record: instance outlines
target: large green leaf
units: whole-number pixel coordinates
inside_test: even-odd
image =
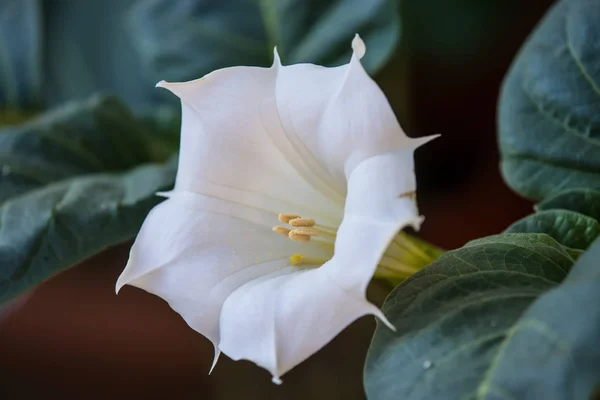
[[[460,249],[451,251],[401,284],[390,294],[383,307],[384,313],[398,331],[394,332],[379,323],[370,348],[365,368],[365,386],[369,399],[547,399],[586,398],[581,396],[563,396],[556,392],[555,382],[565,382],[565,370],[570,364],[568,346],[563,346],[559,331],[554,331],[549,316],[542,312],[529,319],[527,309],[540,295],[556,287],[564,278],[574,261],[560,244],[545,234],[506,234],[473,241]],[[585,376],[571,375],[572,386],[564,386],[560,389],[575,394],[589,393],[589,368]],[[569,317],[557,311],[551,318],[563,318],[574,332],[578,328],[567,323]],[[583,317],[585,307],[577,310]],[[520,346],[520,351],[512,351],[514,346]]]
[[[84,174],[126,170],[144,162],[153,161],[149,152],[150,134],[142,129],[127,109],[114,99],[106,97],[94,96],[89,100],[80,103],[74,102],[66,104],[22,125],[0,129],[0,203],[8,198],[34,188],[71,177]]]
[[[37,0],[43,6],[44,18],[41,22],[43,53],[43,76],[44,82],[43,104],[50,106],[60,105],[65,101],[87,97],[94,93],[99,92],[117,95],[131,107],[136,107],[169,98],[166,94],[153,88],[156,80],[144,73],[139,55],[136,50],[127,16],[129,11],[139,0],[104,0],[100,1],[56,0],[49,1]]]
[[[116,100],[108,97],[95,96],[84,102],[66,104],[24,124],[0,130],[0,302],[12,298],[35,284],[107,247],[134,237],[149,210],[161,200],[155,193],[173,186],[176,159],[163,163],[176,150],[177,129],[169,124],[173,119],[170,114],[164,119],[159,112],[141,119],[136,118]]]
[[[189,1],[173,2],[169,0],[145,0],[132,10],[133,31],[137,39],[137,47],[148,70],[154,73],[155,79],[180,80],[197,78],[217,68],[236,65],[249,65],[268,66],[272,63],[273,47],[277,46],[279,54],[285,64],[308,62],[324,65],[339,65],[347,62],[351,54],[350,43],[354,35],[359,32],[369,49],[363,61],[366,69],[373,73],[384,64],[396,46],[399,36],[399,20],[396,0],[347,0],[343,1],[327,0],[308,0],[301,2],[293,0],[259,0],[243,1],[233,0],[193,2]]]
[[[188,1],[156,0],[115,0],[93,1],[67,0],[22,0],[0,2],[0,109],[5,105],[23,108],[38,105],[54,106],[71,99],[80,99],[99,91],[117,95],[132,107],[177,101],[164,91],[154,90],[154,83],[163,79],[178,81],[197,78],[216,69],[236,65],[271,65],[273,45],[277,44],[284,63],[310,62],[328,65],[346,63],[350,53],[350,41],[355,33],[362,34],[369,48],[363,63],[371,73],[383,65],[394,49],[399,37],[399,21],[396,0],[308,0],[301,2],[294,0],[217,0]]]
[[[516,222],[509,227],[505,232],[512,233],[546,233],[563,245],[573,249],[585,250],[600,234],[600,223],[595,219],[580,213],[572,211],[560,209],[553,209],[551,210],[544,210],[524,218]]]
[[[548,198],[536,205],[536,210],[539,211],[555,209],[562,209],[574,211],[588,216],[600,222],[600,191],[589,189],[571,189],[566,191],[561,192],[554,196]]]
[[[60,271],[110,246],[133,238],[137,233],[146,215],[161,200],[154,193],[172,187],[175,170],[175,162],[162,165],[145,165],[122,174],[106,174],[88,175],[49,185],[5,201],[0,207],[0,302],[6,301]]]
[[[596,0],[564,0],[557,3],[545,17],[518,55],[504,82],[499,107],[499,137],[502,155],[502,172],[509,185],[524,196],[534,199],[541,199],[565,189],[580,187],[589,188],[600,188],[600,26],[600,3]]]
[[[563,283],[558,287],[546,293],[533,303],[510,331],[510,335],[501,347],[488,379],[490,388],[504,388],[503,392],[514,394],[513,398],[532,399],[591,399],[592,392],[600,388],[600,348],[597,343],[600,335],[600,241],[596,241],[589,250],[577,262]]]
[[[0,1],[0,108],[27,109],[56,105],[72,99],[80,99],[99,91],[117,94],[133,106],[161,99],[165,94],[153,89],[155,81],[142,73],[140,58],[135,49],[126,15],[133,5],[141,0],[113,0],[95,1],[61,0],[45,1],[39,0]]]

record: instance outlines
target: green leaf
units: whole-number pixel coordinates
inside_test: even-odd
[[[0,109],[5,108],[15,109],[24,105],[32,107],[37,106],[40,101],[42,90],[41,35],[40,29],[41,11],[38,0],[21,0],[17,1],[0,1]]]
[[[350,53],[350,41],[356,32],[362,35],[369,49],[363,61],[368,71],[373,73],[384,64],[394,50],[399,38],[399,20],[396,0],[305,0],[236,0],[192,1],[148,0],[106,0],[102,1],[54,0],[50,3],[39,0],[0,1],[0,111],[5,104],[22,108],[40,105],[55,106],[71,99],[87,97],[96,92],[115,94],[132,107],[176,103],[175,97],[153,87],[160,80],[180,81],[198,78],[216,69],[236,65],[271,65],[273,48],[276,43],[285,63],[308,62],[330,65],[347,63]]]
[[[132,107],[143,106],[170,98],[167,94],[153,88],[157,81],[144,72],[141,59],[136,48],[127,16],[131,8],[141,0],[106,0],[100,1],[54,0],[50,2],[41,2],[44,7],[43,19],[41,22],[43,34],[43,55],[44,105],[55,106],[72,99],[84,98],[98,92],[117,95]]]
[[[131,20],[139,51],[147,69],[156,79],[177,80],[194,79],[221,67],[237,65],[250,65],[267,66],[271,64],[275,45],[284,64],[308,62],[324,65],[338,65],[348,62],[351,53],[350,42],[357,32],[363,37],[368,49],[363,62],[368,71],[374,72],[383,66],[396,46],[399,38],[399,20],[396,0],[348,0],[344,1],[324,0],[309,0],[302,2],[291,0],[259,0],[249,1],[227,0],[216,2],[173,2],[169,0],[144,0],[131,12]]]
[[[541,211],[553,209],[562,209],[574,211],[588,216],[600,222],[600,191],[588,189],[572,189],[561,192],[554,196],[548,198],[535,206],[536,210]]]
[[[516,222],[509,227],[505,232],[512,233],[546,233],[564,246],[574,249],[585,250],[600,234],[600,223],[595,219],[580,213],[572,211],[557,209],[553,209],[539,212],[524,218]]]
[[[0,302],[10,299],[45,279],[109,246],[131,239],[135,236],[149,210],[161,200],[155,193],[172,187],[175,174],[176,158],[164,163],[177,147],[177,138],[170,123],[173,117],[169,114],[164,115],[158,110],[142,119],[136,118],[119,102],[109,97],[95,96],[84,102],[73,102],[48,112],[25,124],[0,130]]]
[[[154,193],[172,187],[175,170],[174,159],[165,165],[143,165],[123,174],[104,174],[88,175],[52,184],[5,201],[0,207],[0,302],[6,301],[66,268],[108,247],[130,239],[136,235],[146,215],[161,200]]]
[[[499,138],[502,156],[502,173],[511,187],[526,197],[539,200],[568,188],[600,188],[600,91],[600,3],[596,0],[564,0],[557,3],[544,18],[519,53],[504,82],[499,105]]]
[[[522,318],[531,304],[542,294],[556,287],[564,278],[574,262],[561,245],[545,234],[504,234],[470,242],[463,248],[448,252],[435,262],[406,280],[391,293],[383,307],[384,314],[397,329],[394,333],[379,322],[368,354],[365,372],[365,387],[369,399],[492,399],[501,398],[524,399],[547,399],[586,398],[582,396],[557,396],[555,382],[565,382],[564,370],[549,367],[554,361],[567,368],[570,358],[563,345],[555,340],[559,335],[543,320],[546,316],[541,313],[538,318]],[[570,375],[574,380],[572,386],[564,386],[560,389],[575,394],[589,393],[588,378]],[[556,312],[556,316],[567,322],[569,316]],[[524,346],[527,350],[513,351],[513,346]],[[538,357],[545,346],[544,357]]]
[[[532,304],[509,333],[510,335],[504,343],[488,376],[489,388],[503,388],[504,392],[515,394],[516,398],[531,399],[591,399],[592,392],[600,387],[600,348],[597,341],[600,336],[600,266],[600,243],[598,240],[580,259],[561,285],[545,294]]]
[[[82,103],[73,102],[49,112],[27,123],[0,130],[0,203],[6,199],[32,189],[74,176],[100,172],[123,171],[145,162],[158,161],[151,158],[149,148],[151,136],[141,128],[127,109],[114,99],[107,97],[95,96]]]

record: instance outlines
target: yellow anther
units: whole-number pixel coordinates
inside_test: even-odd
[[[304,256],[296,253],[297,254],[293,254],[289,259],[291,264],[294,265],[298,265],[302,263],[304,259]]]
[[[335,238],[335,234],[315,228],[315,220],[310,218],[303,218],[295,214],[282,214],[284,213],[278,215],[279,221],[288,224],[294,228],[290,230],[284,227],[278,226],[272,228],[273,231],[283,236],[287,236],[288,238],[301,243],[309,242],[312,236],[321,236],[323,235],[329,238],[333,235]]]
[[[295,214],[287,214],[283,213],[278,215],[278,218],[280,222],[288,224],[291,221],[289,220],[296,219],[301,218],[301,217]]]
[[[295,230],[289,232],[288,237],[293,240],[302,243],[306,243],[310,241],[311,237],[311,236],[303,234],[296,233]]]
[[[409,192],[405,192],[398,195],[398,198],[409,198],[412,200],[414,200],[416,196],[416,192],[414,191],[407,191]]]
[[[285,237],[289,237],[290,230],[283,227],[277,226],[272,228],[273,231]]]
[[[312,227],[298,227],[293,229],[290,233],[292,233],[300,235],[317,236],[321,235],[320,231]]]
[[[314,219],[306,218],[297,218],[289,220],[288,224],[294,227],[311,227],[315,225],[315,221]]]

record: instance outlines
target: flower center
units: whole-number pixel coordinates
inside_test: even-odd
[[[331,252],[333,255],[333,248],[335,241],[337,229],[317,224],[313,218],[304,218],[295,214],[278,214],[279,221],[289,226],[289,228],[281,226],[276,226],[271,229],[276,233],[299,243],[307,243],[313,239],[331,248]],[[289,259],[291,264],[295,266],[304,265],[311,265],[320,266],[329,260],[327,259],[318,259],[304,256],[303,254],[295,253]]]
[[[307,243],[314,237],[318,237],[324,240],[333,242],[335,240],[337,229],[316,224],[314,219],[308,218],[304,218],[295,214],[279,214],[278,218],[280,222],[287,224],[292,228],[290,229],[280,226],[276,226],[272,228],[274,232],[300,243]]]
[[[374,277],[385,279],[397,284],[436,259],[444,252],[414,237],[403,232],[399,232],[390,243],[386,251],[382,256],[376,270]],[[277,226],[271,228],[274,232],[299,243],[307,243],[314,240],[331,248],[332,256],[336,237],[337,229],[317,224],[315,220],[310,218],[305,218],[295,214],[278,214],[278,220],[289,227]],[[291,265],[317,267],[326,263],[329,259],[317,259],[296,253],[289,257]]]

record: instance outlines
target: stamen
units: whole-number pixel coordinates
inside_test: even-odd
[[[289,238],[295,241],[302,243],[306,243],[310,241],[311,237],[312,236],[300,234],[293,232],[295,231],[290,231],[290,232],[288,235]]]
[[[271,229],[275,232],[285,237],[288,237],[290,230],[283,227],[277,226],[276,226]]]
[[[321,235],[320,231],[312,227],[299,227],[294,229],[289,233],[293,233],[298,235],[319,236]]]
[[[311,227],[315,225],[315,221],[314,219],[306,218],[299,218],[301,217],[289,220],[288,224],[294,227]]]
[[[318,224],[314,227],[319,231],[320,235],[326,237],[330,239],[335,239],[337,235],[337,231],[327,227]]]
[[[278,226],[271,229],[280,235],[285,236],[292,240],[302,243],[306,243],[310,241],[312,237],[317,236],[321,237],[326,243],[335,239],[336,235],[336,231],[334,228],[318,225],[316,223],[314,219],[308,218],[303,218],[297,214],[283,213],[278,215],[279,221],[288,224],[294,228],[290,230],[284,227]]]
[[[280,222],[287,224],[291,221],[289,220],[297,219],[301,218],[301,217],[295,214],[289,214],[283,213],[278,215],[278,218]]]

